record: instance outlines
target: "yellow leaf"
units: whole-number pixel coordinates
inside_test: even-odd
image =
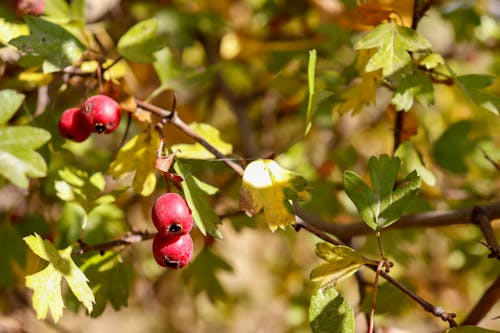
[[[240,192],[240,206],[249,216],[256,215],[262,208],[266,220],[271,230],[275,231],[278,227],[283,228],[295,222],[295,216],[291,202],[296,201],[307,200],[309,185],[303,177],[288,170],[284,169],[272,160],[266,159],[260,159],[251,163],[246,167]]]

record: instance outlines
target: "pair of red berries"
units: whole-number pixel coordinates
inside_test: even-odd
[[[116,130],[121,120],[121,111],[117,102],[108,96],[102,95],[95,95],[84,101],[80,108],[72,108],[65,110],[62,114],[58,124],[59,130],[62,136],[66,138],[77,142],[81,142],[87,139],[92,132],[109,134]]]
[[[160,266],[175,269],[179,269],[187,265],[191,260],[193,253],[193,241],[189,233],[193,225],[192,213],[184,199],[179,194],[173,193],[166,193],[157,198],[152,208],[152,221],[158,231],[153,240],[152,248],[154,257],[156,261]]]

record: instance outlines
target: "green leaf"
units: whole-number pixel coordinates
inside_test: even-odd
[[[376,201],[375,195],[369,186],[355,173],[351,171],[345,171],[343,177],[343,183],[346,193],[355,205],[360,215],[370,228],[376,231],[377,227]]]
[[[391,195],[391,201],[389,205],[384,209],[380,212],[379,216],[378,223],[381,228],[385,228],[394,223],[399,219],[408,207],[409,204],[418,191],[420,187],[420,177],[418,176],[416,171],[414,171],[404,178],[401,183]]]
[[[466,120],[455,123],[448,127],[444,133],[439,138],[434,145],[432,153],[435,160],[440,166],[454,173],[461,174],[466,173],[468,169],[465,163],[465,157],[473,148],[474,144],[469,137],[469,135],[472,129],[472,122]]]
[[[354,333],[354,314],[352,309],[342,296],[332,287],[319,289],[311,298],[309,310],[309,320],[313,333]]]
[[[108,251],[103,254],[97,253],[87,260],[81,267],[81,269],[89,279],[89,283],[95,295],[95,306],[90,316],[97,317],[101,315],[105,309],[108,302],[110,302],[115,311],[127,306],[129,291],[129,285],[126,270],[119,254],[112,251]]]
[[[220,131],[208,124],[204,123],[192,123],[188,126],[224,155],[232,154],[232,145],[223,141],[220,137]],[[171,150],[175,153],[177,158],[208,160],[216,157],[199,143],[194,144],[176,144],[171,146]]]
[[[22,104],[25,98],[24,94],[17,93],[15,90],[7,89],[4,90],[0,90],[0,125],[6,124],[12,117]]]
[[[375,197],[378,202],[377,213],[384,209],[388,205],[391,200],[391,195],[393,187],[398,175],[401,164],[400,158],[390,158],[388,155],[384,154],[377,158],[373,156],[369,160],[369,164],[370,176]]]
[[[181,184],[186,200],[192,212],[193,218],[196,224],[203,235],[207,235],[207,233],[212,236],[218,238],[222,238],[222,235],[216,226],[220,223],[220,218],[214,213],[213,208],[204,193],[207,187],[200,188],[199,185],[201,181],[195,178],[189,167],[177,160],[174,165],[174,169],[178,175],[180,175],[184,179]]]
[[[410,63],[412,59],[408,52],[413,52],[421,50],[426,50],[431,48],[431,44],[422,36],[414,30],[403,26],[399,26],[394,22],[389,22],[378,26],[356,43],[354,47],[356,50],[376,48],[379,50],[370,58],[366,66],[366,72],[382,69],[385,77],[390,75],[401,69]]]
[[[412,170],[416,170],[418,174],[425,183],[430,186],[434,186],[436,182],[436,179],[432,171],[425,166],[422,158],[411,141],[406,141],[400,145],[394,155],[398,157],[402,160],[402,170],[404,174],[409,174]]]
[[[401,110],[408,111],[413,105],[416,98],[424,107],[429,108],[434,104],[434,91],[432,82],[429,77],[419,70],[417,70],[411,75],[407,75],[403,76],[400,83],[396,89],[391,101],[398,111]]]
[[[42,64],[44,73],[54,72],[71,65],[77,62],[85,49],[84,45],[74,36],[69,32],[59,25],[47,21],[41,18],[32,16],[26,16],[25,20],[30,29],[30,36],[20,36],[8,42],[25,54],[20,61],[24,58],[28,57],[26,67],[36,66]]]
[[[23,266],[25,259],[25,248],[20,236],[12,226],[10,222],[0,222],[0,253],[3,253],[0,257],[0,274],[0,287],[4,287],[11,288],[14,283],[14,276],[12,266],[15,262]]]
[[[143,196],[149,196],[154,190],[156,186],[155,161],[157,156],[156,151],[159,145],[159,141],[158,137],[149,132],[145,132],[135,136],[126,143],[118,152],[116,158],[111,164],[108,171],[113,177],[117,178],[131,172],[135,172],[132,186],[135,192]]]
[[[500,97],[493,95],[483,91],[483,89],[493,84],[495,80],[495,77],[486,75],[470,74],[472,75],[468,75],[458,76],[457,78],[459,85],[458,85],[463,91],[466,94],[477,104],[483,108],[497,115],[499,114],[500,101]]]
[[[46,163],[41,155],[33,150],[45,144],[50,138],[50,133],[44,129],[27,126],[10,126],[12,127],[0,128],[0,175],[4,177],[15,185],[21,188],[27,188],[29,184],[28,177],[38,178],[46,175],[47,169]]]
[[[166,37],[158,35],[159,29],[159,23],[157,18],[152,18],[138,23],[129,29],[120,39],[118,43],[118,51],[122,56],[131,61],[141,63],[151,63],[155,61],[154,53],[166,46]]]
[[[186,268],[182,271],[183,280],[186,281],[195,294],[206,292],[209,299],[213,302],[226,298],[226,294],[222,285],[216,274],[220,271],[225,271],[232,272],[232,268],[224,259],[212,252],[209,248],[205,247]]]
[[[295,215],[290,201],[303,201],[308,199],[309,184],[302,176],[281,167],[275,161],[267,159],[259,159],[247,165],[243,177],[242,185],[240,191],[240,206],[249,216],[253,216],[263,209],[265,218],[271,230],[275,231],[278,227],[283,228],[288,225],[295,223]]]
[[[315,254],[329,263],[322,264],[312,270],[309,277],[314,281],[320,279],[327,278],[330,280],[338,281],[339,279],[347,277],[353,274],[364,264],[370,262],[364,258],[357,252],[351,248],[346,246],[337,246],[324,242],[316,244]]]
[[[458,326],[460,327],[456,327],[448,329],[445,333],[498,333],[498,331],[494,330],[485,329],[477,326]]]
[[[41,258],[49,262],[49,264],[44,270],[26,277],[26,286],[34,291],[33,298],[33,306],[39,319],[45,319],[50,311],[53,319],[56,323],[60,318],[64,307],[61,291],[61,280],[64,278],[73,293],[81,303],[85,306],[89,313],[92,311],[95,301],[93,293],[87,283],[87,279],[80,269],[76,265],[71,258],[72,247],[70,246],[63,250],[57,250],[50,241],[44,240],[37,234],[23,238],[26,243],[35,254]]]
[[[431,53],[427,55],[421,60],[420,61],[420,65],[424,66],[427,69],[433,69],[439,66],[439,65],[443,65],[445,62],[441,55],[437,53]]]
[[[306,126],[304,136],[308,133],[311,127],[311,123],[314,112],[313,107],[313,96],[315,92],[315,75],[317,58],[317,54],[316,50],[311,50],[309,51],[308,74],[308,85],[309,95],[308,100],[307,111]]]

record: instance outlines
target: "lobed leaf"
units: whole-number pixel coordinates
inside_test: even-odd
[[[42,239],[36,232],[34,235],[28,236],[23,238],[30,249],[39,257],[49,262],[49,264],[44,270],[26,277],[26,286],[34,291],[33,298],[33,306],[39,319],[45,319],[50,311],[53,319],[57,322],[61,317],[64,306],[61,289],[61,279],[65,279],[76,298],[85,306],[89,313],[92,311],[95,300],[93,293],[87,283],[88,281],[86,277],[73,261],[71,257],[72,246],[62,250],[57,250],[50,241]]]
[[[429,108],[434,104],[434,94],[433,85],[431,79],[420,70],[417,70],[410,75],[403,76],[400,83],[396,89],[390,102],[395,106],[397,110],[402,110],[406,111],[410,110],[413,105],[415,100],[419,101],[424,107]]]
[[[356,50],[365,49],[378,48],[377,52],[371,57],[366,66],[366,71],[369,72],[382,69],[384,78],[389,76],[407,65],[411,62],[411,57],[408,52],[431,49],[431,45],[424,37],[414,30],[403,26],[399,26],[394,22],[390,22],[379,25],[356,43],[354,47]]]
[[[377,222],[376,199],[374,194],[370,187],[355,173],[351,171],[345,171],[343,177],[343,183],[346,193],[355,205],[360,215],[367,225],[375,231],[377,228]]]
[[[27,67],[33,67],[42,64],[44,74],[47,73],[58,71],[67,66],[75,64],[80,58],[85,48],[83,44],[73,35],[61,26],[38,17],[32,16],[26,16],[25,20],[30,30],[30,35],[26,36],[20,36],[13,39],[9,43],[25,54],[19,63]]]
[[[409,174],[412,170],[416,170],[418,174],[421,178],[423,182],[430,186],[434,186],[436,184],[436,180],[435,176],[431,170],[426,167],[420,155],[411,141],[405,141],[400,145],[395,153],[395,156],[399,157],[402,161],[403,170],[404,174]]]
[[[351,307],[339,293],[332,287],[319,289],[311,298],[309,310],[309,321],[311,328],[314,333],[354,333],[355,324],[353,311]]]
[[[291,171],[284,169],[272,160],[266,159],[259,159],[247,165],[243,177],[242,185],[240,191],[240,207],[250,216],[257,214],[262,209],[264,212],[265,218],[271,230],[275,231],[278,227],[282,228],[295,222],[295,215],[290,201],[302,201],[308,199],[308,195],[309,185],[303,177]]]
[[[231,154],[233,148],[231,144],[224,141],[220,138],[220,132],[217,128],[205,123],[192,123],[188,125],[192,130],[198,134],[219,151],[225,155]],[[193,159],[208,160],[216,157],[198,142],[193,144],[176,144],[171,146],[171,149],[175,154],[177,158],[188,159]]]

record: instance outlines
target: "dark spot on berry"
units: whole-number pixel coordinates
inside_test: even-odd
[[[168,228],[168,233],[171,234],[176,234],[182,232],[183,229],[181,224],[176,223],[172,223]]]
[[[86,104],[82,111],[83,113],[88,114],[92,109],[92,103],[87,103],[89,104]]]
[[[106,130],[106,126],[105,125],[101,123],[98,123],[94,125],[94,128],[96,132],[100,134],[104,132]]]
[[[176,269],[180,268],[181,262],[178,260],[171,260],[167,257],[165,257],[164,262],[164,263],[167,267]]]
[[[66,134],[66,137],[71,140],[74,140],[76,138],[74,136],[70,134]]]

